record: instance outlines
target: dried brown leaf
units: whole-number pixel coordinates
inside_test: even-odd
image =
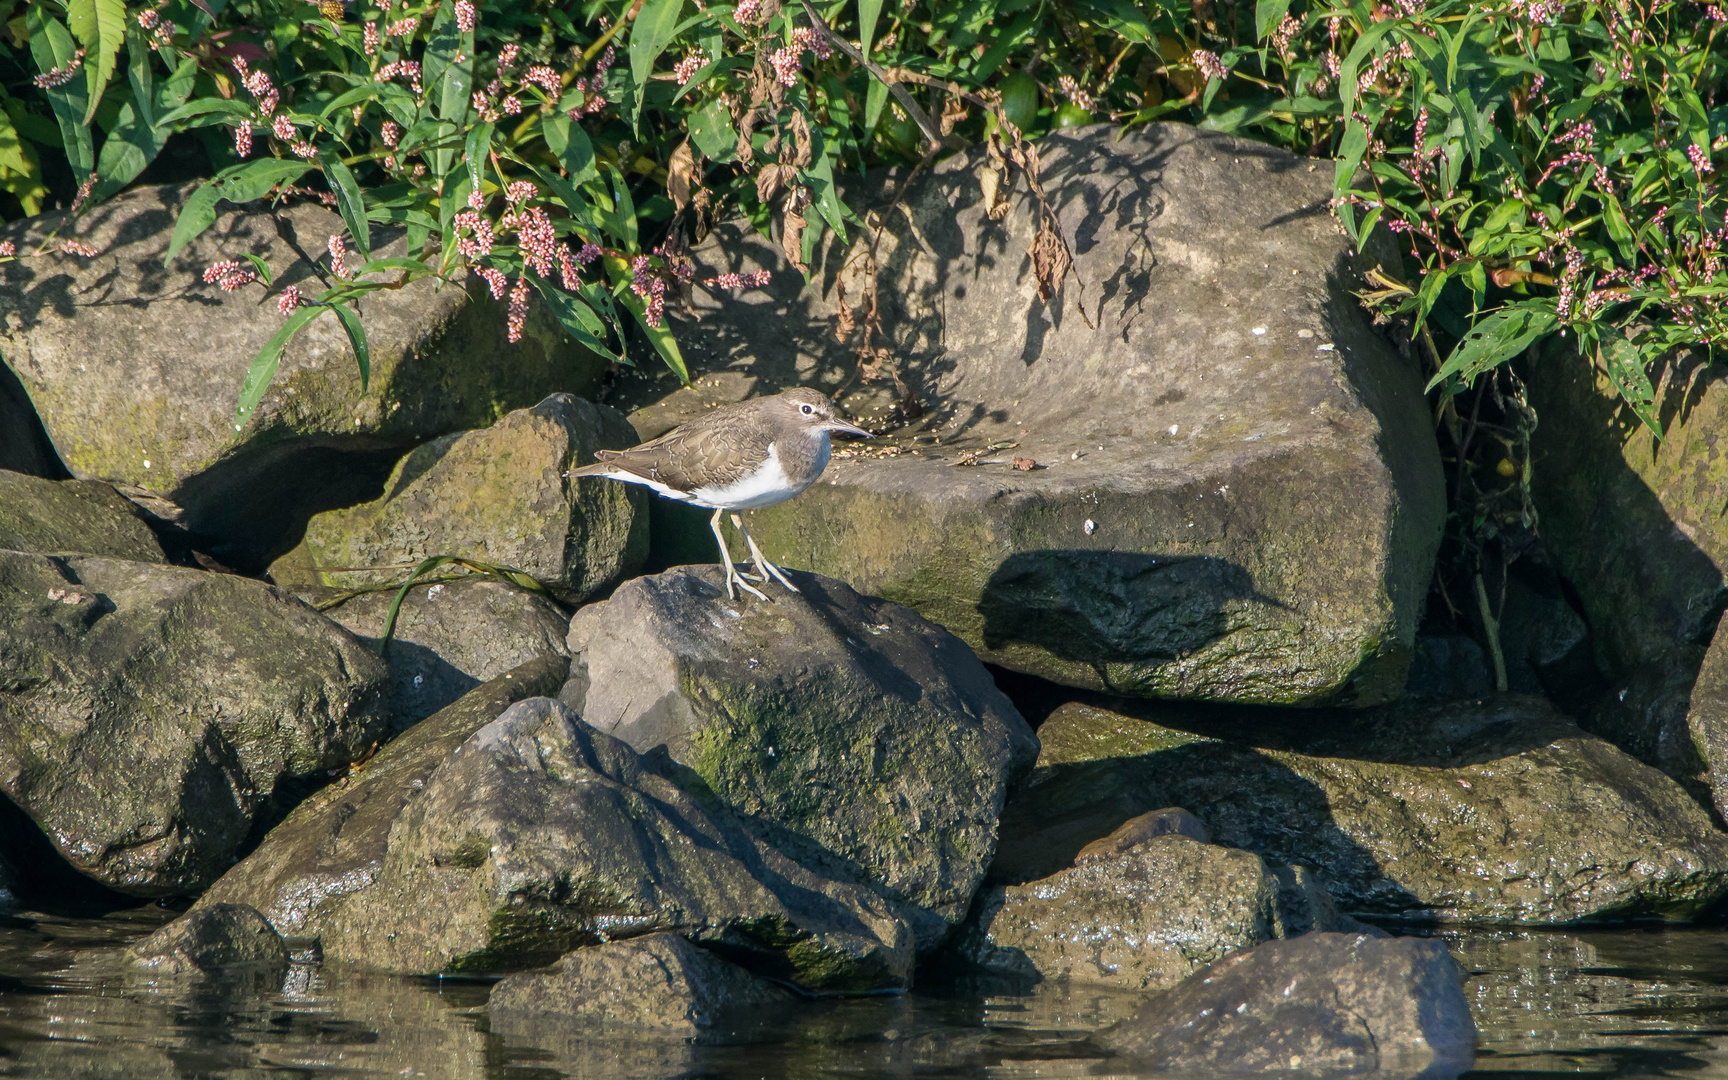
[[[1043,216],[1029,253],[1033,263],[1034,275],[1040,299],[1047,302],[1055,296],[1063,280],[1073,267],[1072,257],[1065,243],[1048,216]]]
[[[792,208],[790,199],[787,207],[782,213],[782,251],[790,263],[802,273],[808,272],[808,266],[802,260],[802,238],[807,222],[803,215]]]
[[[966,119],[969,114],[964,102],[957,94],[950,94],[946,99],[939,120],[939,127],[943,136],[950,135],[958,124]]]
[[[667,189],[677,211],[681,213],[690,202],[692,187],[697,182],[695,157],[690,141],[687,139],[674,150],[669,159]]]
[[[790,158],[789,163],[801,169],[809,166],[812,160],[811,135],[807,119],[801,111],[793,112],[790,125],[795,142],[795,153]],[[782,161],[788,161],[788,157],[782,154]]]
[[[1011,184],[1011,176],[1005,184],[1005,177],[995,167],[989,167],[983,171],[980,181],[986,215],[992,220],[999,221],[1005,216],[1011,206],[1006,192]]]

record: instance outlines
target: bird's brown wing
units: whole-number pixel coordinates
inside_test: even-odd
[[[592,475],[620,469],[680,491],[726,485],[747,475],[766,455],[772,436],[756,421],[756,398],[706,413],[668,433],[636,447],[621,451],[601,450],[596,453],[598,464],[574,471],[573,475]]]

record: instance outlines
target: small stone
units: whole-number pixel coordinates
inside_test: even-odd
[[[1017,457],[1013,458],[1013,466],[1017,471],[1030,472],[1038,466],[1034,459],[1027,457]]]
[[[130,964],[165,974],[211,973],[238,966],[278,969],[287,967],[289,956],[284,940],[256,908],[243,904],[220,903],[188,912],[128,949],[125,955]]]

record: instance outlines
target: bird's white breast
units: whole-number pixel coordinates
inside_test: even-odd
[[[688,500],[700,506],[737,510],[754,509],[774,505],[796,496],[809,485],[810,480],[795,482],[787,475],[774,444],[770,444],[767,455],[757,468],[729,484],[704,486],[689,493]],[[824,439],[821,456],[825,468],[828,446]]]

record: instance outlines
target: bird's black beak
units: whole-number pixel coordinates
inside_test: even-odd
[[[834,433],[848,435],[866,439],[875,438],[872,433],[859,427],[837,420],[831,420],[822,426],[827,430]]]

